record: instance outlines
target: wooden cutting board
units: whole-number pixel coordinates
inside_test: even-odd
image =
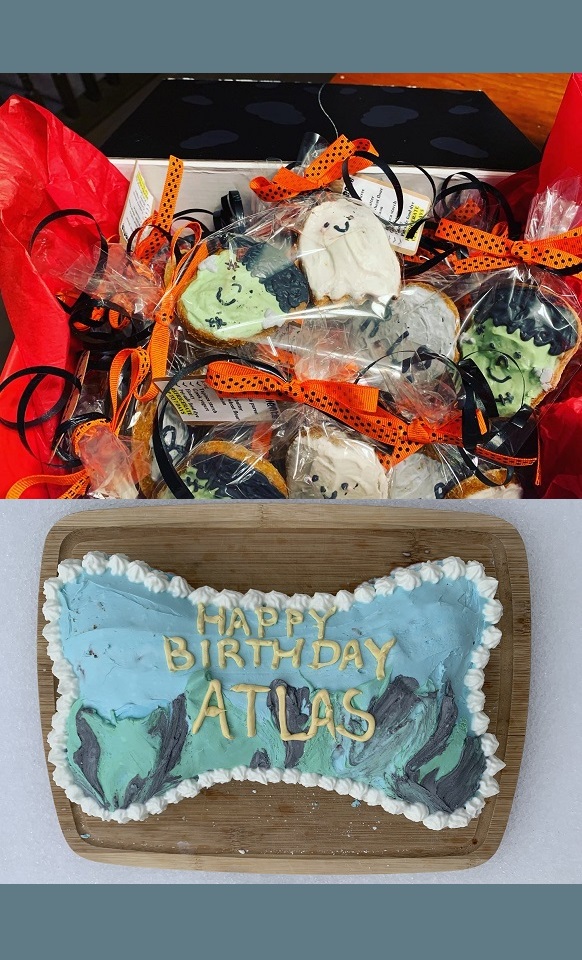
[[[38,669],[41,717],[45,745],[56,703],[56,686],[42,633],[42,582],[55,574],[59,560],[82,557],[89,549],[123,553],[184,577],[192,586],[306,593],[352,589],[366,579],[386,574],[396,566],[454,555],[483,562],[488,574],[499,579],[498,596],[504,606],[502,643],[491,652],[484,688],[490,728],[500,741],[498,755],[507,765],[498,776],[501,793],[487,801],[483,814],[464,828],[434,832],[419,824],[320,789],[286,784],[231,783],[218,785],[141,822],[122,825],[87,816],[52,781],[52,765],[48,764],[56,810],[66,840],[75,852],[91,860],[136,866],[267,873],[393,873],[461,869],[481,864],[495,853],[503,837],[517,783],[526,725],[530,669],[530,603],[527,559],[523,542],[514,527],[500,518],[465,512],[339,504],[203,503],[133,507],[83,512],[62,518],[47,535],[42,562],[39,598]]]

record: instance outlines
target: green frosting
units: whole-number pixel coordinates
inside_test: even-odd
[[[422,766],[419,771],[419,777],[421,780],[429,773],[435,769],[437,780],[454,770],[458,763],[461,757],[467,733],[467,723],[464,718],[456,724],[451,733],[444,751]]]
[[[276,325],[277,318],[285,314],[275,296],[268,291],[258,276],[252,274],[234,254],[225,250],[208,258],[200,264],[196,278],[188,287],[180,299],[180,304],[185,321],[193,330],[220,340],[248,339],[260,334],[262,330]]]
[[[190,490],[194,499],[206,499],[210,500],[221,499],[220,492],[216,485],[212,483],[210,479],[200,478],[197,471],[196,466],[192,465],[180,471],[180,477],[186,484]],[[174,499],[174,496],[167,486],[164,486],[156,498],[161,499]]]
[[[523,341],[518,330],[510,334],[506,327],[496,326],[489,318],[471,328],[461,340],[460,347],[462,358],[470,357],[485,376],[491,388],[501,416],[513,416],[523,404],[531,404],[543,393],[548,391],[561,357],[551,355],[551,345],[536,345],[534,338]]]

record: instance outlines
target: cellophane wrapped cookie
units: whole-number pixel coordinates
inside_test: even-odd
[[[211,235],[184,260],[175,273],[172,287],[178,319],[190,335],[206,345],[236,347],[257,340],[291,322],[311,317],[335,318],[345,321],[355,317],[373,322],[384,315],[387,306],[401,290],[401,259],[392,248],[383,222],[364,204],[331,191],[321,190],[299,198],[274,204],[266,210]]]
[[[387,499],[389,495],[388,475],[376,452],[374,445],[363,436],[311,410],[303,407],[303,415],[299,418],[287,451],[286,464],[286,476],[290,498],[301,499],[337,500],[354,499]]]
[[[389,499],[519,499],[523,494],[523,487],[514,472],[480,458],[464,459],[455,448],[437,444],[429,444],[392,468],[389,473]]]
[[[179,495],[187,498],[208,500],[269,499],[283,499],[289,496],[285,480],[282,453],[273,443],[271,424],[266,422],[258,424],[223,425],[209,430],[203,440],[195,445],[187,456],[176,464],[176,473],[188,490]],[[155,488],[154,497],[158,499],[171,499],[176,496],[164,481]]]
[[[582,224],[582,183],[578,178],[558,182],[535,197],[531,204],[522,242],[515,244],[525,260],[514,265],[467,275],[460,281],[466,293],[462,303],[462,330],[458,345],[461,359],[470,358],[481,370],[493,393],[500,417],[513,417],[522,407],[537,408],[549,394],[564,386],[568,378],[565,373],[569,362],[579,349],[582,333],[580,283],[566,257],[567,246],[558,236]]]

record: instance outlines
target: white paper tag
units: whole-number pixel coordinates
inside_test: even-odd
[[[431,201],[428,197],[408,190],[403,190],[403,210],[398,220],[399,225],[387,227],[387,231],[390,243],[396,251],[410,255],[414,255],[418,247],[422,233],[421,226],[415,233],[413,237],[408,239],[404,236],[413,224],[424,217],[430,209]],[[394,222],[397,218],[397,196],[393,188],[385,183],[370,177],[360,175],[353,177],[353,184],[362,201],[369,206],[379,218],[386,222]]]
[[[135,230],[139,228],[152,213],[154,209],[154,197],[149,190],[139,167],[139,163],[136,161],[131,181],[120,221],[120,238],[127,245],[128,240]]]
[[[273,422],[278,415],[278,407],[276,401],[236,397],[220,396],[199,378],[184,378],[166,395],[186,424],[207,424],[245,422]],[[156,385],[162,391],[167,384],[170,378],[161,378],[155,381]]]

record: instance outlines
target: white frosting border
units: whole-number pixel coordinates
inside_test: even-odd
[[[495,776],[506,765],[495,755],[499,745],[496,736],[487,732],[489,717],[483,712],[485,697],[483,692],[484,672],[492,648],[498,645],[502,635],[497,626],[503,612],[502,604],[495,597],[499,581],[487,576],[481,563],[453,557],[396,568],[389,575],[358,586],[353,593],[341,589],[336,595],[317,593],[311,597],[299,594],[290,597],[281,593],[250,590],[244,594],[233,591],[217,591],[209,587],[191,588],[183,578],[162,573],[142,561],[132,561],[124,555],[88,552],[81,561],[68,559],[58,563],[58,577],[45,580],[43,611],[47,624],[42,631],[53,666],[52,671],[58,680],[56,710],[47,739],[50,746],[48,760],[54,766],[53,779],[71,801],[78,804],[86,814],[108,821],[124,822],[145,820],[149,815],[160,813],[170,804],[198,794],[203,789],[233,780],[267,783],[285,782],[320,788],[352,797],[371,806],[380,806],[390,814],[400,814],[433,830],[464,827],[482,812],[486,799],[500,792]],[[142,584],[153,593],[167,592],[174,596],[188,599],[191,603],[218,604],[228,609],[238,606],[245,610],[253,610],[260,605],[326,612],[332,608],[348,611],[354,602],[369,603],[378,595],[390,595],[397,586],[410,592],[425,582],[436,582],[445,576],[452,580],[463,577],[473,582],[480,596],[487,598],[483,610],[485,621],[480,643],[474,650],[464,682],[469,691],[467,699],[472,731],[480,737],[487,765],[475,796],[450,814],[439,812],[430,814],[426,805],[393,799],[380,790],[347,778],[336,778],[290,769],[253,769],[244,766],[209,771],[198,776],[198,780],[188,779],[145,803],[134,803],[122,810],[108,811],[75,782],[66,757],[66,728],[69,711],[79,696],[78,679],[64,654],[59,623],[61,612],[61,591],[64,585],[76,579],[83,571],[95,575],[109,572],[116,576],[126,576],[130,582]]]

